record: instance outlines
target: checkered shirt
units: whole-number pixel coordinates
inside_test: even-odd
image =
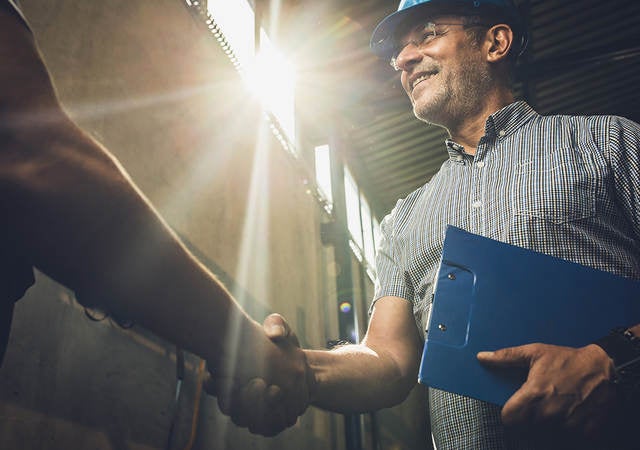
[[[475,156],[465,154],[463,147],[450,140],[445,141],[449,157],[435,176],[426,184],[399,202],[381,224],[381,239],[377,251],[377,277],[374,300],[387,296],[396,296],[412,302],[417,325],[425,331],[433,284],[440,259],[446,226],[450,224],[477,234],[623,276],[640,279],[640,126],[626,119],[613,116],[540,116],[526,102],[516,102],[489,116]],[[432,389],[430,403],[433,436],[439,450],[484,449],[488,450],[550,448],[538,446],[508,434],[500,424],[500,407]]]

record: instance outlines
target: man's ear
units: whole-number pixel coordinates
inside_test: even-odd
[[[486,42],[488,49],[486,57],[488,62],[498,62],[506,59],[513,44],[514,34],[510,26],[506,24],[498,24],[493,26],[487,31],[486,38]]]

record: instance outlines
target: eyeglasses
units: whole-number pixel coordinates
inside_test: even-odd
[[[418,35],[418,38],[408,40],[406,43],[398,45],[394,50],[389,63],[394,70],[399,71],[401,70],[397,63],[397,58],[400,53],[407,45],[411,44],[418,48],[423,48],[437,38],[447,33],[447,30],[440,30],[436,27],[447,26],[461,26],[464,28],[477,27],[479,26],[484,27],[489,25],[478,23],[441,23],[427,22],[417,26],[408,34],[413,36]]]

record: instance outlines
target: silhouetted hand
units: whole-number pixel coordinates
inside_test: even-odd
[[[296,423],[297,419],[308,407],[310,372],[303,352],[300,348],[297,337],[283,317],[277,314],[272,314],[265,319],[257,345],[244,338],[245,344],[238,348],[238,359],[230,363],[235,366],[235,372],[212,370],[210,377],[205,383],[205,390],[216,397],[221,411],[230,417],[237,426],[248,428],[250,432],[267,436],[273,436]],[[247,353],[247,349],[252,349],[249,358],[241,357],[239,353]]]

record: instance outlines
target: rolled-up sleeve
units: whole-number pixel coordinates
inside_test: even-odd
[[[414,298],[413,289],[404,266],[399,250],[395,228],[396,213],[401,202],[400,200],[393,211],[382,220],[380,228],[380,238],[376,250],[376,266],[377,276],[375,284],[374,296],[371,307],[372,309],[377,300],[383,297],[392,296],[403,298],[409,301]]]

